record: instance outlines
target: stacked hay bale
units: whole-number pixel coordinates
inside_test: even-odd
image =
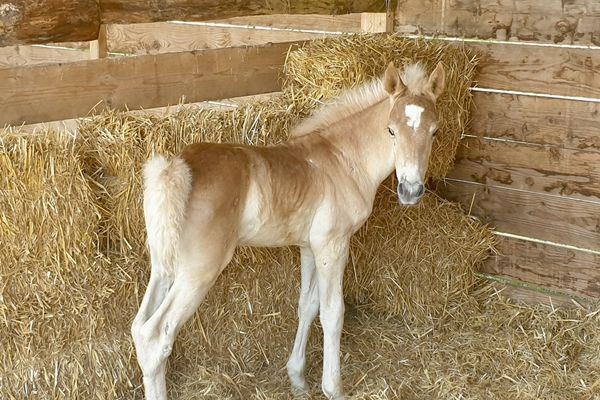
[[[1,356],[0,393],[8,399],[57,398],[142,399],[141,381],[128,332],[149,274],[141,206],[141,165],[153,152],[172,154],[194,140],[221,141],[266,145],[283,141],[296,120],[345,86],[356,85],[394,59],[398,65],[421,54],[429,69],[440,59],[449,68],[451,87],[463,76],[460,92],[443,99],[442,113],[455,100],[455,112],[449,112],[432,163],[432,176],[443,177],[451,163],[470,99],[463,92],[471,76],[471,55],[445,45],[400,39],[392,36],[365,36],[315,42],[303,50],[306,63],[320,59],[333,66],[350,56],[363,67],[333,68],[321,76],[299,75],[300,55],[291,54],[287,71],[296,71],[284,94],[266,102],[245,105],[230,111],[187,108],[164,116],[107,112],[81,124],[77,141],[52,134],[23,139],[11,133],[3,134],[0,167],[4,185],[16,195],[2,197],[1,237],[10,243],[2,249],[1,275],[0,324],[11,328],[0,333]],[[429,194],[420,207],[400,208],[388,181],[379,193],[373,216],[354,239],[347,279],[348,298],[356,307],[349,307],[342,346],[346,386],[356,398],[501,398],[505,394],[553,398],[560,388],[573,387],[576,394],[590,393],[599,367],[590,350],[599,343],[597,315],[548,313],[500,304],[490,288],[476,286],[472,272],[490,247],[491,233],[455,206]],[[299,268],[296,249],[245,249],[240,249],[196,315],[181,331],[170,361],[169,378],[173,398],[291,399],[284,366],[294,337]],[[308,378],[314,393],[319,392],[321,339],[314,331],[308,351]],[[317,92],[319,86],[343,74],[346,78],[327,93]],[[31,199],[40,199],[38,212],[31,210]],[[28,326],[35,327],[27,340],[21,337]],[[543,385],[535,385],[535,375],[543,377]],[[309,74],[320,68],[307,66]],[[343,53],[327,52],[343,47]],[[515,338],[523,345],[513,347]]]
[[[123,367],[131,358],[130,344],[123,331],[113,328],[114,314],[113,293],[121,288],[120,282],[129,280],[127,274],[120,266],[112,264],[97,251],[97,235],[100,216],[89,181],[83,174],[80,148],[72,136],[56,132],[47,132],[36,136],[5,133],[0,138],[0,208],[2,215],[0,223],[0,322],[0,398],[25,398],[36,396],[56,398],[69,394],[89,398],[95,396],[95,387],[103,387],[109,395],[114,385],[131,385]]]

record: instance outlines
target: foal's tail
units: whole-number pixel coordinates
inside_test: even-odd
[[[190,168],[183,159],[176,157],[169,161],[161,156],[156,156],[147,162],[144,168],[144,213],[147,232],[147,240],[151,255],[154,270],[162,276],[173,276],[179,245],[179,241],[188,201],[192,186],[192,177]]]

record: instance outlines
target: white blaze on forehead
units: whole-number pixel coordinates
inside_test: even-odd
[[[405,114],[407,118],[407,125],[412,128],[416,129],[420,126],[421,120],[421,115],[424,110],[424,108],[417,105],[410,104],[405,107]]]

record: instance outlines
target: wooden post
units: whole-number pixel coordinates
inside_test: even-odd
[[[104,25],[100,25],[99,32],[97,40],[90,41],[89,47],[90,53],[90,59],[95,59],[106,58],[108,54],[107,37],[107,32],[106,25],[102,24]]]
[[[393,12],[386,13],[361,13],[361,33],[373,33],[392,32],[393,28]]]

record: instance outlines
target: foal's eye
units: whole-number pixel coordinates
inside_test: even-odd
[[[393,130],[389,127],[388,126],[388,131],[391,136],[395,136],[395,134]]]

